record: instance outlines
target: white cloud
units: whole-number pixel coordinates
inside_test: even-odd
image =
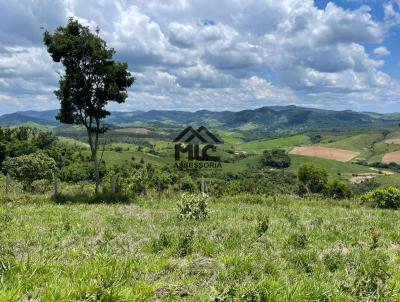
[[[374,54],[378,56],[378,57],[389,56],[391,54],[389,50],[385,47],[383,46],[381,46],[374,49]]]
[[[322,10],[316,7],[313,0],[204,0],[200,1],[176,0],[155,1],[137,0],[68,0],[56,2],[56,13],[48,0],[39,0],[23,4],[0,0],[0,9],[8,13],[0,23],[0,94],[14,100],[19,99],[24,100],[36,93],[56,102],[52,92],[57,84],[56,70],[61,67],[52,63],[42,44],[40,25],[53,30],[58,25],[65,24],[67,16],[74,16],[93,29],[98,25],[101,29],[101,34],[117,52],[117,59],[128,62],[130,70],[137,76],[137,82],[129,91],[129,99],[124,108],[140,109],[159,108],[180,108],[237,109],[271,104],[271,102],[291,103],[297,101],[306,104],[314,102],[317,106],[322,99],[338,103],[338,107],[347,104],[353,106],[349,99],[358,100],[379,100],[388,95],[381,92],[393,88],[395,81],[382,70],[384,62],[378,58],[391,54],[384,45],[385,36],[392,26],[400,23],[398,0],[384,2],[385,21],[381,24],[373,18],[370,10],[366,5],[354,10],[344,9],[331,2]],[[363,47],[367,43],[377,45],[371,58]],[[18,26],[11,20],[20,20],[24,26]]]

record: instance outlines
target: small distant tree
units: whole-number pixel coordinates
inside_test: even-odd
[[[99,143],[99,135],[108,130],[101,121],[111,113],[104,108],[110,102],[123,103],[127,97],[127,88],[133,84],[135,78],[127,71],[128,67],[126,63],[115,62],[112,58],[115,51],[107,46],[106,42],[99,36],[98,28],[95,34],[90,32],[89,28],[82,25],[76,20],[71,18],[65,27],[58,27],[52,35],[46,30],[43,39],[48,51],[55,62],[61,62],[65,69],[65,74],[60,76],[59,89],[54,92],[61,103],[61,109],[56,117],[61,123],[83,125],[86,129],[91,152],[91,158],[94,164],[96,184],[96,193],[98,193],[100,180],[97,152]]]
[[[322,138],[323,137],[319,134],[313,134],[309,136],[310,138],[311,143],[313,144],[317,144],[321,142]]]
[[[351,198],[352,196],[352,190],[348,182],[344,180],[339,178],[336,178],[327,182],[326,195],[334,199],[340,199]]]
[[[271,167],[280,169],[289,167],[291,164],[291,160],[289,156],[285,151],[285,150],[278,149],[274,149],[272,150],[265,150],[262,155],[261,160],[261,165],[264,167]]]
[[[328,179],[327,171],[313,164],[307,163],[303,163],[305,164],[300,165],[298,169],[298,179],[301,191],[311,193],[322,193],[326,190]]]

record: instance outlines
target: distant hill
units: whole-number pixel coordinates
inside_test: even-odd
[[[296,132],[305,130],[339,128],[342,127],[354,127],[385,124],[398,124],[400,118],[400,114],[382,114],[367,112],[357,112],[349,110],[341,111],[315,109],[292,106],[280,106],[264,107],[252,110],[244,110],[236,112],[229,111],[217,112],[203,110],[195,112],[158,110],[125,112],[114,112],[107,118],[106,122],[114,125],[155,122],[163,124],[182,125],[194,124],[201,125],[211,125],[224,128],[245,129],[251,127],[252,130],[267,131],[278,131],[283,130],[291,132]],[[0,116],[0,125],[17,125],[30,122],[42,125],[59,125],[59,122],[54,118],[58,110],[50,110],[46,111],[24,111],[7,114]]]

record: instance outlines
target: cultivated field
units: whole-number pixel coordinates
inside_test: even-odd
[[[385,143],[388,144],[400,144],[400,139],[396,138],[397,139],[391,139],[385,140]]]
[[[117,129],[114,131],[125,133],[142,134],[147,134],[151,132],[149,129],[143,128],[120,128],[122,129]]]
[[[396,226],[400,218],[400,212],[360,207],[357,202],[310,200],[283,198],[267,198],[249,195],[238,195],[209,202],[209,218],[197,221],[178,219],[176,199],[139,199],[132,204],[57,204],[39,197],[37,204],[0,204],[0,284],[0,301],[261,301],[400,301],[400,231]]]
[[[360,153],[358,152],[341,149],[334,148],[320,147],[295,147],[288,153],[299,155],[316,157],[346,162],[360,155]]]
[[[382,159],[382,163],[390,163],[394,162],[395,163],[400,164],[400,151],[395,151],[397,152],[391,152],[384,155]]]

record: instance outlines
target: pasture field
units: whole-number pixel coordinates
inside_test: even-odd
[[[0,204],[0,269],[0,301],[251,301],[400,301],[400,229],[396,227],[400,218],[400,211],[382,210],[360,206],[356,201],[337,201],[283,197],[268,198],[256,195],[239,195],[208,201],[208,219],[195,221],[179,219],[175,198],[139,198],[132,203],[120,204],[55,203],[42,196],[36,196],[36,202]]]
[[[243,143],[237,144],[234,148],[238,150],[245,151],[250,154],[261,154],[263,150],[277,148],[284,149],[288,150],[294,146],[305,145],[310,143],[308,135],[296,135],[293,136],[268,140],[259,140]]]
[[[291,165],[288,170],[296,173],[299,166],[304,163],[310,163],[318,166],[323,168],[327,171],[329,175],[334,176],[341,174],[348,173],[352,174],[353,173],[366,173],[371,172],[371,169],[368,167],[355,164],[347,162],[342,162],[321,158],[290,154],[291,161]]]

